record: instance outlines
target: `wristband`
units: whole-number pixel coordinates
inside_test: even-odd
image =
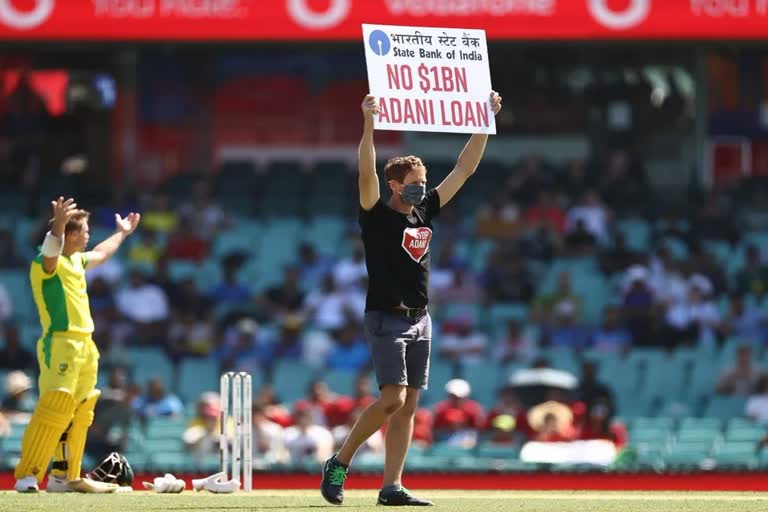
[[[64,242],[64,236],[59,237],[53,234],[49,231],[45,236],[44,241],[41,248],[41,252],[44,257],[55,258],[62,254]]]

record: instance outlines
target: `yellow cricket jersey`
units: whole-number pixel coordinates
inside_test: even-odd
[[[70,256],[61,255],[58,259],[57,267],[52,274],[47,274],[43,268],[42,255],[38,255],[32,263],[30,269],[30,280],[34,299],[38,309],[44,339],[50,346],[50,337],[59,334],[68,334],[81,338],[89,335],[95,330],[90,311],[85,274],[87,259],[85,253],[75,253]]]

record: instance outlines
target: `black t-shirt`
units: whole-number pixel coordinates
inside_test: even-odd
[[[412,214],[408,215],[395,211],[380,199],[369,211],[360,208],[359,218],[369,278],[366,311],[386,311],[399,306],[414,308],[425,307],[428,302],[428,291],[430,254],[429,247],[433,233],[431,221],[440,212],[440,200],[437,190],[433,189],[427,192],[424,201],[413,209]]]

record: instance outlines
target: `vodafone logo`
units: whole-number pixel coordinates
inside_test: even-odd
[[[35,5],[33,9],[22,11],[15,7],[12,0],[0,0],[0,21],[4,24],[20,30],[27,30],[35,28],[47,20],[53,11],[55,0],[35,0]]]
[[[597,22],[610,29],[617,30],[624,30],[629,29],[639,24],[645,20],[650,12],[651,4],[651,0],[630,0],[630,5],[622,11],[617,12],[608,6],[608,0],[587,0],[588,9]]]
[[[351,0],[329,0],[330,4],[325,12],[316,12],[308,6],[308,0],[287,0],[287,8],[290,15],[296,23],[306,28],[316,30],[329,29],[339,24],[347,15],[351,6]]]

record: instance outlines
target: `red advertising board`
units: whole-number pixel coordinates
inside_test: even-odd
[[[681,40],[768,39],[768,0],[0,0],[0,40],[47,40],[166,41],[361,40],[361,23],[482,28],[491,40],[567,40],[622,39]]]

